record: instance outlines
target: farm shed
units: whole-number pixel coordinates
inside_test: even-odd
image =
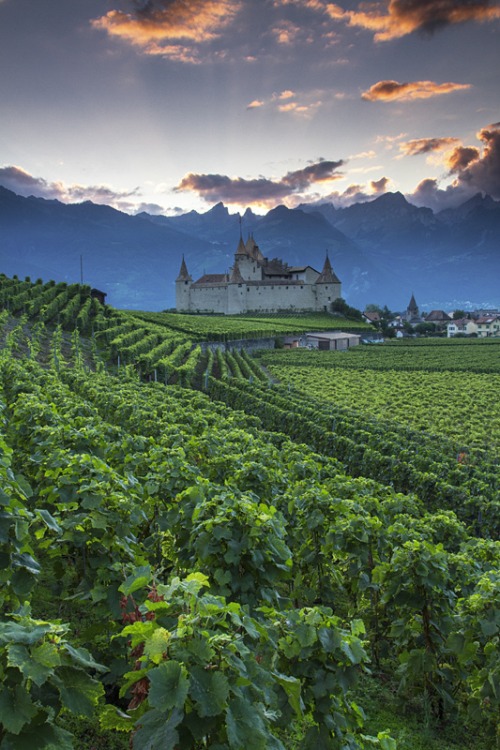
[[[360,343],[361,335],[351,334],[340,332],[320,332],[318,333],[307,333],[305,336],[305,342],[306,346],[323,350],[346,350]]]

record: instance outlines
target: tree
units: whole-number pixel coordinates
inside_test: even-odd
[[[361,311],[353,307],[349,306],[343,298],[338,298],[332,302],[331,307],[331,311],[339,313],[348,318],[352,318],[356,320],[362,320],[362,315]]]

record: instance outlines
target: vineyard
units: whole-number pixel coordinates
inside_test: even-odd
[[[320,319],[236,319],[121,312],[101,305],[86,287],[35,283],[2,277],[0,281],[0,500],[0,673],[0,750],[99,748],[147,750],[361,750],[492,748],[500,745],[500,549],[498,400],[493,392],[500,376],[496,344],[467,345],[474,361],[489,369],[473,372],[450,345],[411,348],[417,357],[398,373],[398,346],[363,348],[343,353],[269,351],[257,358],[226,345],[232,339],[276,336],[320,327]],[[427,730],[425,745],[412,744],[405,729],[416,718]],[[403,726],[390,726],[392,719],[372,697],[379,692],[402,716]],[[388,408],[397,394],[396,375],[407,403]],[[368,367],[375,354],[388,366],[393,352],[394,367]],[[455,392],[469,399],[463,413]],[[449,400],[449,414],[438,411],[444,399]]]

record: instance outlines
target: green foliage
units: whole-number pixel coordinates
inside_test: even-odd
[[[177,325],[192,321],[193,331],[185,335],[162,319],[95,309],[86,289],[36,284],[12,279],[0,284],[5,303],[18,294],[26,317],[2,316],[0,463],[0,645],[2,748],[86,746],[126,746],[129,734],[136,748],[170,747],[174,750],[361,748],[395,749],[385,723],[366,725],[358,679],[383,681],[431,730],[446,721],[479,726],[492,745],[498,732],[499,546],[498,469],[493,448],[493,428],[489,451],[450,441],[446,425],[440,437],[366,414],[358,386],[357,406],[327,402],[322,353],[306,353],[323,391],[320,397],[270,383],[268,374],[245,352],[206,354],[195,344],[215,318],[202,323],[192,316],[178,316]],[[417,343],[381,356],[407,357],[408,371],[419,360],[426,375],[452,382],[452,374],[432,372],[432,358],[458,358],[456,344],[426,347]],[[46,312],[29,321],[37,297],[30,289],[36,285],[47,306],[56,300],[61,327],[45,326]],[[369,390],[372,401],[388,399],[381,366]],[[107,375],[101,358],[108,349],[118,375]],[[484,364],[495,346],[479,343],[477,351]],[[88,728],[96,708],[103,729]],[[279,331],[279,320],[262,322],[263,329]],[[310,320],[296,317],[287,323],[309,327]],[[77,315],[68,333],[61,320]],[[225,337],[239,321],[214,333]],[[493,423],[496,401],[490,400],[488,417]],[[202,382],[211,394],[190,390]],[[340,382],[344,367],[329,370]],[[346,353],[342,362],[365,356]],[[359,371],[350,368],[351,388]]]

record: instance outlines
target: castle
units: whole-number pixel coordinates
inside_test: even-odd
[[[311,265],[292,267],[279,259],[268,260],[261,252],[251,235],[245,244],[241,235],[234,257],[234,264],[227,274],[206,274],[193,283],[184,258],[176,282],[176,308],[178,312],[207,312],[227,314],[237,314],[253,312],[274,313],[284,311],[329,311],[332,303],[341,296],[341,283],[334,272],[327,253],[322,271],[318,272]]]

